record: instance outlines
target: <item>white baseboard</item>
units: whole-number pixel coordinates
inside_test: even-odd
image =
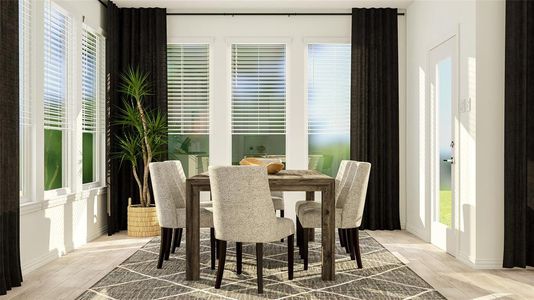
[[[59,253],[55,252],[49,252],[49,253],[33,259],[29,261],[21,266],[23,276],[51,262],[60,257]]]
[[[407,222],[405,230],[416,236],[427,243],[430,242],[428,235],[425,231],[415,227],[408,223]]]
[[[58,252],[49,252],[49,253],[33,259],[25,263],[21,266],[23,275],[26,275],[31,272],[55,260],[63,255]],[[100,227],[91,235],[87,237],[87,243],[107,233],[107,225],[105,225]],[[69,246],[66,250],[66,254],[83,245],[76,245],[73,247]]]
[[[456,258],[463,263],[474,269],[501,269],[502,267],[502,263],[503,263],[502,259],[478,259],[472,256],[465,253],[463,253],[459,252]]]

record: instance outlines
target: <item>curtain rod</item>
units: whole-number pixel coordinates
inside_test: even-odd
[[[351,16],[352,13],[295,13],[261,13],[257,12],[247,13],[213,13],[201,12],[197,13],[187,12],[179,13],[167,13],[167,15],[174,16]],[[107,7],[107,3],[102,0],[98,0],[103,6]],[[398,16],[402,16],[406,13],[397,13]]]
[[[351,16],[353,13],[277,13],[264,13],[255,12],[251,13],[167,13],[167,15],[174,16]],[[406,13],[397,13],[398,16],[402,16]]]

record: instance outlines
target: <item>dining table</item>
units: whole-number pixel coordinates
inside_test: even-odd
[[[268,178],[271,191],[299,191],[306,192],[306,201],[313,201],[315,192],[321,192],[322,213],[321,230],[322,258],[322,280],[327,281],[335,280],[335,180],[331,177],[314,170],[283,170],[276,174],[269,174]],[[205,191],[210,191],[210,181],[209,174],[207,172],[190,177],[186,181],[186,280],[200,280],[200,192]]]

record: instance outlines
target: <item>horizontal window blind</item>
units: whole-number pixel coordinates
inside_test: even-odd
[[[32,97],[31,88],[31,43],[32,39],[31,30],[31,14],[32,8],[30,0],[19,0],[19,32],[20,36],[19,41],[19,77],[20,83],[19,88],[20,100],[19,105],[20,125],[31,125],[32,118],[31,107],[31,101]]]
[[[101,65],[100,61],[101,59],[99,51],[99,36],[85,28],[82,31],[82,56],[81,60],[82,64],[81,85],[82,103],[82,128],[83,132],[95,132],[100,128],[99,120],[100,114],[99,110],[101,106],[101,96],[100,92],[101,88],[100,71],[99,65]]]
[[[63,13],[52,3],[47,3],[45,8],[44,35],[44,126],[48,129],[64,129],[68,128],[68,117],[70,98],[70,90],[69,67],[70,69],[69,58],[71,55],[71,19]]]
[[[209,44],[169,44],[167,48],[168,92],[168,124],[169,134],[173,135],[209,134]]]
[[[350,132],[350,119],[351,55],[351,44],[308,44],[308,134],[344,134]]]
[[[286,80],[286,65],[285,61],[286,51],[284,44],[232,44],[232,134],[274,135],[285,134]]]

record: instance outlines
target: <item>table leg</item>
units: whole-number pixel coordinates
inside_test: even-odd
[[[186,184],[186,262],[186,280],[200,280],[200,221],[200,192],[199,188],[192,185],[188,180]]]
[[[306,194],[306,201],[315,201],[315,191],[307,191]],[[309,230],[309,234],[308,241],[314,241],[315,234],[315,230],[316,229],[312,228]]]
[[[331,182],[322,192],[322,229],[321,233],[322,237],[322,281],[331,281],[335,280],[335,201],[334,188],[335,190],[334,182]]]

